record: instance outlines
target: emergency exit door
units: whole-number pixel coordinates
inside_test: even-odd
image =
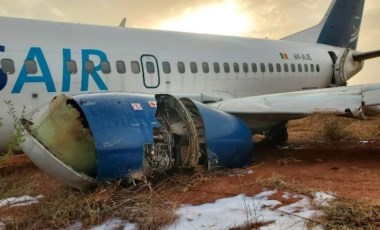
[[[158,62],[155,56],[151,55],[142,55],[141,58],[141,62],[144,86],[147,88],[158,88],[160,84],[160,78],[159,71]]]

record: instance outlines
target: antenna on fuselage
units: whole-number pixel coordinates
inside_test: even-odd
[[[126,17],[124,17],[121,22],[120,21],[119,27],[125,28],[126,26]]]

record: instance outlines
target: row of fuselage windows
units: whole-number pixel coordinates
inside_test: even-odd
[[[293,72],[320,72],[320,68],[319,64],[311,64],[277,63],[275,64],[271,63],[267,64],[263,63],[254,63],[250,64],[244,63],[240,64],[235,62],[231,64],[227,62],[222,63],[214,62],[210,66],[208,62],[202,62],[200,66],[202,72],[206,74],[210,73],[211,69],[212,69],[214,73],[222,73],[220,72],[229,73],[238,73],[243,72],[248,74],[251,70],[253,73],[262,72],[262,73],[269,72],[271,73],[276,72],[286,72],[284,73]],[[181,74],[185,74],[188,66],[191,73],[195,74],[199,72],[197,62],[190,62],[186,67],[185,63],[180,61],[176,63],[176,71]],[[15,66],[13,60],[9,59],[2,59],[0,63],[2,70],[5,74],[11,74],[15,73]],[[38,72],[37,63],[33,60],[26,60],[24,64],[27,74],[35,74]],[[73,60],[66,61],[66,69],[70,74],[74,74],[78,72],[77,63]],[[105,74],[111,74],[111,65],[109,61],[104,61],[100,63],[100,71]],[[118,60],[120,61],[116,61],[116,71],[120,74],[125,74],[127,71],[127,67],[124,61]],[[131,61],[130,65],[132,73],[137,74],[141,74],[141,67],[139,61]],[[97,70],[93,61],[89,60],[84,63],[85,72],[92,73]],[[156,64],[147,60],[145,63],[146,72],[152,74],[156,72]],[[162,71],[166,74],[172,73],[172,67],[170,63],[165,60],[162,64]]]

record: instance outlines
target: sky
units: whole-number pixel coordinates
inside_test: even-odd
[[[118,26],[123,17],[127,18],[127,27],[170,30],[238,36],[261,38],[278,39],[317,24],[322,18],[332,0],[193,0],[79,0],[0,0],[0,16],[15,17],[64,22],[113,26]],[[367,51],[380,49],[380,0],[366,0],[366,2],[358,46],[358,51]],[[350,84],[359,84],[380,82],[380,76],[376,68],[380,63],[380,58],[366,61],[364,69],[350,81]]]

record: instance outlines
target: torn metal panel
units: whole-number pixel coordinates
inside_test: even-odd
[[[82,117],[79,112],[65,95],[60,95],[54,99],[46,112],[42,116],[41,120],[30,127],[32,135],[42,143],[43,145],[48,147],[49,151],[64,163],[71,166],[76,171],[87,175],[93,177],[97,175],[96,160],[96,152],[94,143],[89,129],[83,125]]]
[[[90,189],[95,188],[97,183],[95,179],[84,174],[76,171],[71,167],[63,162],[59,159],[47,149],[34,137],[28,132],[24,129],[23,134],[24,138],[24,142],[20,143],[21,147],[26,155],[41,169],[51,176],[57,179],[63,183],[72,187],[77,188],[81,190],[86,190]]]

